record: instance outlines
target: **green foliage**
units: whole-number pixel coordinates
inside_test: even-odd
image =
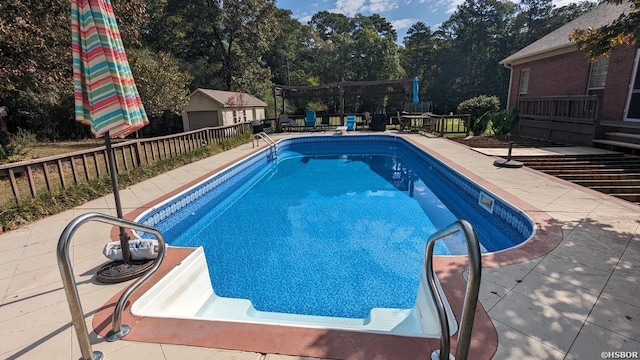
[[[491,127],[494,134],[499,136],[511,134],[512,135],[517,133],[518,129],[519,119],[519,115],[517,109],[508,110],[497,112],[489,112],[482,116],[487,117],[491,123]]]
[[[390,23],[385,19],[376,14],[369,16],[359,14],[352,18],[339,14],[330,13],[325,11],[318,13],[311,18],[310,25],[315,32],[314,40],[316,57],[314,72],[319,76],[320,83],[327,83],[345,81],[356,81],[397,79],[404,75],[404,71],[401,67],[396,43],[397,34]]]
[[[517,12],[516,5],[508,1],[494,0],[467,0],[461,4],[448,20],[443,23],[437,33],[438,41],[438,66],[440,71],[435,74],[434,88],[431,92],[437,111],[451,111],[461,100],[487,93],[498,94],[505,102],[509,73],[498,62],[520,48],[519,44],[512,42],[514,34],[510,32],[512,20]]]
[[[468,114],[472,115],[472,122],[471,129],[475,136],[482,135],[485,131],[490,120],[488,113],[497,112],[500,107],[500,101],[497,96],[491,96],[482,95],[466,100],[459,104],[457,108],[458,113],[463,114]]]
[[[36,135],[27,130],[19,129],[16,133],[10,137],[10,144],[6,147],[0,147],[0,164],[4,164],[9,163],[22,161],[27,159],[26,156],[31,147],[37,143]]]
[[[69,16],[69,0],[34,1],[4,0],[0,3],[0,58],[2,62],[0,69],[0,100],[14,91],[31,91],[38,94],[45,94],[49,92],[59,92],[66,88],[72,88],[70,39],[71,35]]]
[[[494,96],[481,95],[466,100],[460,103],[457,108],[457,111],[462,114],[471,114],[474,118],[478,118],[488,112],[497,112],[500,107],[500,103],[498,97]]]
[[[191,1],[187,7],[183,0],[169,0],[163,3],[156,3],[151,9],[150,31],[146,35],[149,42],[155,49],[172,53],[186,65],[194,75],[199,87],[219,89],[233,91],[241,89],[256,94],[255,84],[269,81],[269,71],[263,67],[262,57],[272,44],[272,40],[277,34],[278,28],[275,19],[275,0],[249,0]]]
[[[636,45],[640,43],[640,0],[603,0],[606,2],[614,4],[630,4],[631,11],[626,14],[622,15],[611,24],[595,29],[590,28],[586,29],[575,29],[569,38],[575,41],[579,49],[587,52],[590,59],[594,60],[610,51],[615,46],[627,44]]]
[[[4,230],[11,230],[50,215],[64,211],[83,204],[86,202],[108,194],[113,191],[109,177],[90,180],[62,190],[53,192],[42,192],[35,198],[24,197],[19,203],[9,202],[0,208],[0,228]],[[247,133],[236,138],[200,148],[192,152],[170,159],[161,160],[151,165],[132,169],[128,172],[118,176],[119,186],[125,188],[168,171],[241,145],[251,141],[251,134]]]
[[[180,70],[176,61],[169,53],[155,53],[149,48],[131,50],[127,53],[132,72],[136,80],[136,86],[137,86],[147,114],[151,116],[158,116],[168,111],[170,112],[179,113],[188,100],[189,92],[187,86],[192,79],[190,75],[181,71]]]

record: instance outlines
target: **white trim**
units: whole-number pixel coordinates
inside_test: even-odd
[[[609,58],[604,56],[600,56],[595,62],[590,63],[589,70],[589,74],[587,88],[587,95],[588,95],[590,91],[598,90],[602,90],[605,89],[606,85],[606,80],[608,72],[609,64]],[[606,69],[607,74],[605,74],[604,79],[604,85],[600,86],[592,86],[592,84],[594,73],[594,66],[595,66],[602,61],[605,61],[602,59],[606,59],[607,62]]]
[[[579,51],[575,43],[571,43],[558,46],[554,48],[550,48],[513,58],[508,57],[498,63],[503,64],[508,64],[512,66],[519,65],[530,62],[534,61],[548,58],[569,53],[576,51]]]
[[[507,111],[510,107],[510,103],[512,94],[513,74],[514,73],[513,68],[511,65],[504,63],[505,68],[509,69],[510,73],[508,91],[507,100],[505,108]]]
[[[627,116],[633,92],[634,83],[636,78],[640,60],[640,47],[636,52],[636,58],[635,56],[634,66],[633,70],[628,89],[628,94],[623,116],[623,121],[636,122],[640,122],[640,118],[628,118]]]
[[[530,68],[525,68],[520,70],[518,88],[518,95],[527,95],[530,82],[530,78],[531,76],[530,72]],[[526,89],[522,90],[523,84],[523,76],[525,73],[527,74],[526,79]]]

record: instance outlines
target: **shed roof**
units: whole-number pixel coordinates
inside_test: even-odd
[[[624,13],[630,13],[630,3],[625,1],[621,4],[603,3],[592,10],[575,19],[506,58],[499,62],[502,64],[514,64],[528,62],[528,61],[553,56],[559,53],[577,50],[575,43],[569,39],[570,34],[576,29],[598,28],[610,24]]]
[[[249,94],[241,92],[234,92],[217,90],[197,88],[190,96],[190,97],[199,92],[217,102],[223,107],[229,108],[236,107],[266,107],[267,105],[265,102]]]

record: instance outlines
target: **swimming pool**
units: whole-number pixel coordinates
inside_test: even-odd
[[[430,295],[423,296],[422,260],[428,235],[460,218],[465,218],[473,224],[486,252],[500,251],[520,244],[533,235],[533,223],[527,215],[499,199],[400,137],[373,135],[369,136],[335,136],[289,139],[279,142],[278,154],[266,150],[242,161],[143,214],[138,220],[162,230],[171,245],[197,247],[206,237],[211,245],[193,257],[201,264],[192,266],[199,270],[187,276],[192,282],[215,288],[198,307],[195,316],[226,318],[233,312],[253,321],[271,320],[300,322],[298,316],[330,326],[368,326],[376,322],[395,323],[392,327],[412,334],[425,325],[414,319],[417,305],[422,306],[416,297],[430,302]],[[465,249],[460,239],[451,239],[436,249],[442,255],[461,254]],[[166,311],[150,304],[134,306],[135,310],[156,308],[166,315]],[[226,299],[235,299],[241,310],[228,308]],[[208,269],[210,280],[200,273]]]

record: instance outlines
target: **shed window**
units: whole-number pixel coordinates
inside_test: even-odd
[[[529,85],[529,78],[530,70],[526,69],[521,71],[520,80],[519,94],[527,94]]]
[[[595,62],[591,64],[590,75],[589,79],[588,90],[601,89],[605,87],[606,78],[608,70],[609,58],[605,56],[600,56]]]

